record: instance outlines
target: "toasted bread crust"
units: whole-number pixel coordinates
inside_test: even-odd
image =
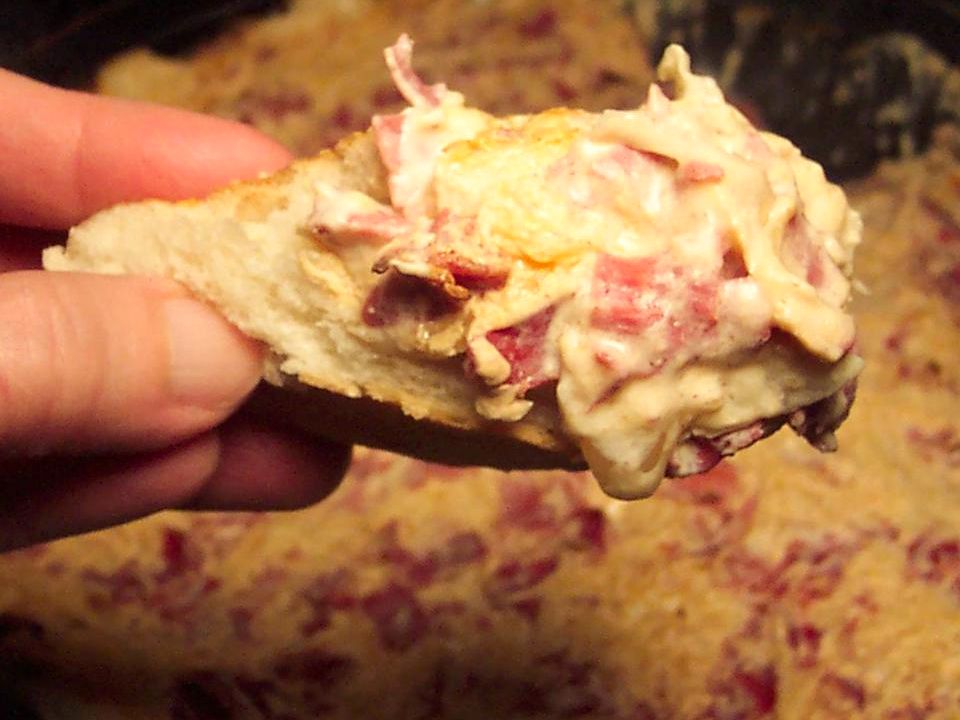
[[[288,356],[282,352],[270,354],[264,370],[265,381],[250,401],[253,409],[276,423],[292,425],[305,432],[347,443],[375,447],[446,464],[489,466],[503,469],[538,468],[584,469],[585,465],[578,447],[564,434],[556,408],[543,406],[516,423],[492,422],[477,413],[473,405],[477,391],[463,373],[459,362],[418,359],[419,383],[400,382],[387,370],[358,379],[351,369],[357,358],[348,352],[340,357],[328,353],[323,362],[337,368],[337,373],[290,372]],[[145,259],[153,250],[122,251],[102,244],[103,231],[145,219],[168,223],[197,222],[190,212],[228,216],[241,223],[267,223],[271,214],[285,212],[294,193],[310,193],[317,177],[376,196],[386,196],[384,172],[370,132],[350,135],[333,148],[297,162],[273,175],[233,183],[202,200],[192,199],[173,203],[154,201],[116,206],[74,229],[65,248],[49,248],[44,257],[46,269],[109,272],[145,272],[172,275],[216,307],[248,334],[270,342],[247,321],[248,308],[235,307],[235,300],[221,296],[166,259]],[[197,229],[199,239],[214,246],[213,224]],[[357,314],[346,320],[344,314],[332,321],[342,325],[338,329],[349,335],[346,323],[363,323]],[[334,308],[346,301],[327,293],[322,300]],[[310,285],[310,292],[323,295],[325,290],[300,277],[297,281]],[[420,392],[427,385],[443,389],[440,395]],[[319,250],[309,237],[299,239],[313,250]]]
[[[379,401],[369,397],[352,398],[309,384],[291,382],[282,388],[264,382],[254,393],[247,404],[252,413],[272,423],[331,440],[386,450],[429,461],[458,466],[485,466],[504,470],[533,469],[585,470],[586,466],[576,447],[533,423],[518,429],[501,423],[490,423],[473,427],[459,427],[431,417],[416,419],[404,413],[398,404]],[[526,430],[524,438],[518,430]]]

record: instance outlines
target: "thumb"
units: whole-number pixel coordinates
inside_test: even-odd
[[[40,455],[54,452],[158,449],[213,427],[230,414],[256,384],[260,374],[261,350],[206,305],[189,297],[180,286],[169,280],[28,271],[0,275],[0,453],[8,455]]]

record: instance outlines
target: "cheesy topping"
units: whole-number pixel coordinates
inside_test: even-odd
[[[688,55],[679,46],[668,47],[645,102],[636,110],[595,113],[567,110],[498,119],[464,105],[463,97],[441,85],[427,85],[411,70],[411,41],[405,36],[385,53],[394,81],[411,105],[399,114],[374,117],[373,130],[388,179],[390,205],[327,185],[319,186],[311,226],[333,252],[351,255],[350,267],[368,267],[365,324],[400,349],[442,358],[461,355],[478,388],[477,412],[490,420],[516,422],[532,408],[531,390],[554,387],[563,422],[607,493],[629,499],[651,494],[663,476],[698,472],[788,423],[821,449],[833,448],[832,432],[847,414],[861,362],[853,351],[854,325],[847,311],[853,254],[862,226],[841,190],[787,140],[758,130],[725,100],[714,80],[692,74]]]

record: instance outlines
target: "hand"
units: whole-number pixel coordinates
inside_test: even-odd
[[[264,509],[301,507],[327,495],[339,482],[349,457],[347,448],[310,441],[260,424],[237,410],[259,379],[262,349],[171,280],[39,272],[39,250],[63,239],[61,231],[102,208],[121,201],[149,197],[173,199],[201,195],[227,182],[284,166],[290,159],[285,149],[243,125],[186,112],[55,89],[0,70],[0,550],[119,523],[166,508]]]

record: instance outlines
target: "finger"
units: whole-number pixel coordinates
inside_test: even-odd
[[[188,297],[181,287],[169,280],[30,271],[0,275],[0,454],[20,456],[93,451],[157,449],[213,427],[230,414],[257,383],[261,370],[261,349],[205,305]]]
[[[288,163],[291,155],[281,146],[247,126],[217,118],[136,102],[95,96],[59,89],[0,70],[0,185],[0,223],[51,228],[67,228],[100,209],[122,201],[145,198],[177,199],[202,195],[233,180],[253,177],[260,172],[274,170]]]
[[[210,433],[175,447],[126,459],[92,460],[81,462],[49,459],[38,461],[12,476],[0,477],[4,490],[0,504],[0,552],[44,541],[118,524],[181,504],[201,487],[204,481],[213,475],[219,461],[220,447],[217,435]]]
[[[216,472],[187,505],[192,509],[242,510],[286,510],[306,507],[328,496],[340,483],[350,459],[350,448],[272,428],[263,423],[241,416],[230,420],[219,430],[222,448],[220,463]]]
[[[56,538],[119,524],[166,509],[177,508],[229,510],[286,510],[304,507],[322,499],[340,483],[349,460],[349,449],[284,434],[237,418],[219,429],[175,447],[127,458],[71,460],[60,458],[6,461],[0,467],[0,552]]]

